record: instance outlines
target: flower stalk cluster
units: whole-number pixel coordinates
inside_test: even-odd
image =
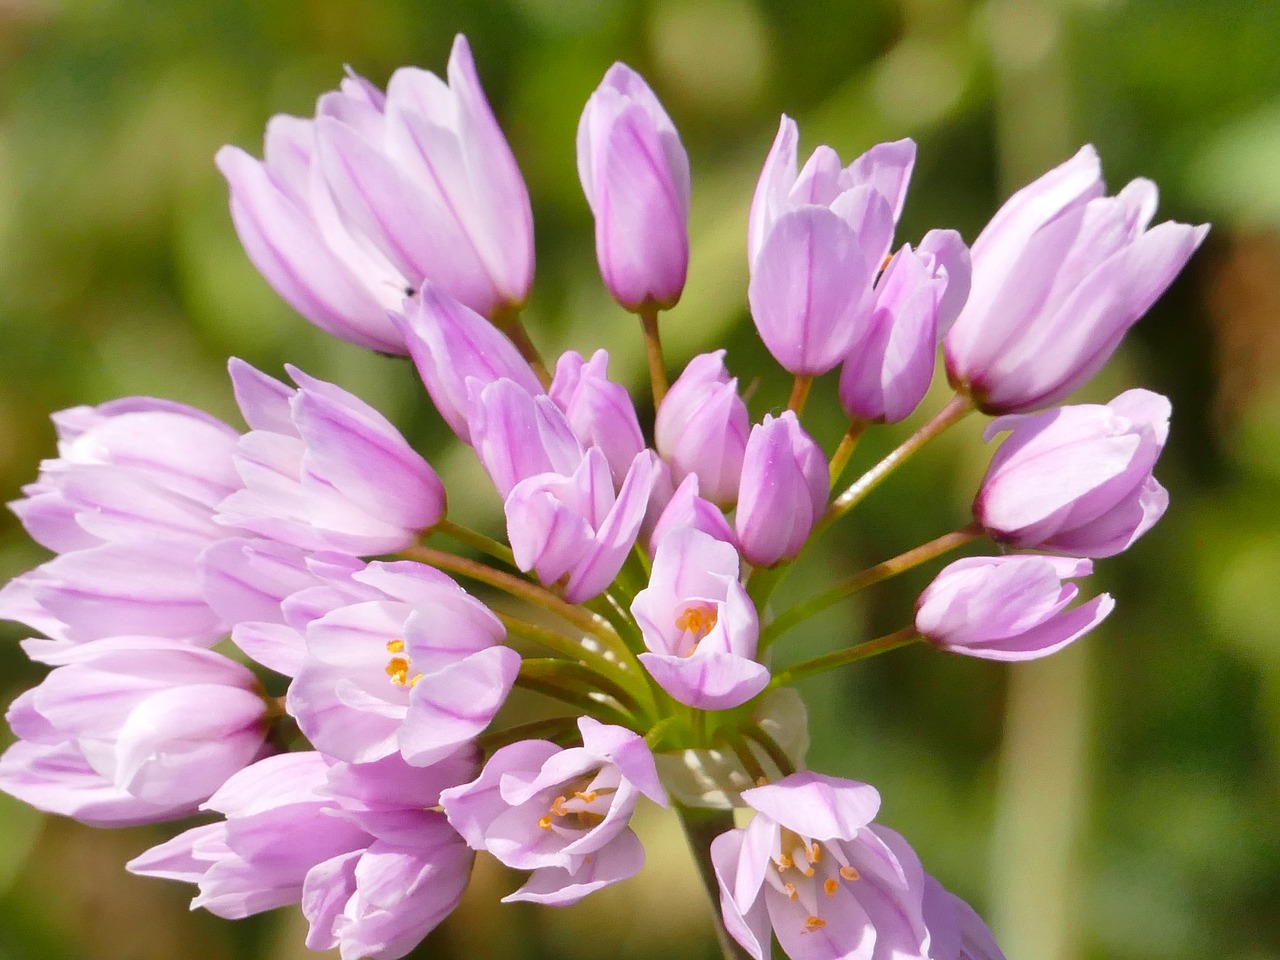
[[[795,384],[786,410],[752,410],[724,349],[691,358],[671,375],[659,335],[662,313],[678,303],[688,271],[689,163],[672,120],[643,78],[617,63],[584,107],[577,161],[605,288],[642,322],[655,418],[645,424],[603,350],[542,361],[517,316],[533,285],[532,218],[522,176],[482,92],[466,40],[457,39],[445,79],[406,67],[382,90],[353,73],[318,102],[315,118],[275,117],[262,160],[229,146],[216,159],[230,186],[232,217],[251,261],[305,319],[357,346],[410,357],[436,410],[487,473],[507,521],[502,541],[450,521],[444,484],[391,423],[351,393],[289,367],[293,387],[233,358],[229,373],[247,432],[171,401],[137,397],[55,413],[59,449],[11,508],[52,558],[0,589],[0,615],[30,627],[26,653],[52,670],[7,712],[17,742],[0,757],[0,788],[42,810],[102,826],[200,818],[128,864],[133,872],[196,884],[194,905],[233,919],[294,902],[309,921],[308,947],[385,960],[403,957],[458,904],[478,852],[528,875],[506,899],[568,905],[642,870],[645,847],[629,823],[638,803],[677,807],[720,913],[725,951],[765,959],[775,938],[792,960],[993,960],[1002,956],[985,923],[927,873],[905,839],[875,821],[881,798],[871,785],[805,769],[806,720],[795,682],[920,640],[949,653],[1010,661],[1044,656],[1082,637],[1113,609],[1109,594],[1077,600],[1093,561],[1124,551],[1164,513],[1168,496],[1151,474],[1168,433],[1169,402],[1135,389],[1104,405],[1057,405],[1097,371],[1198,245],[1206,228],[1168,222],[1149,229],[1156,188],[1141,179],[1109,198],[1091,147],[1013,195],[970,249],[952,229],[895,241],[917,149],[909,139],[875,146],[846,165],[825,145],[798,165],[799,126],[785,116],[756,188],[747,239],[752,317],[766,349]],[[987,438],[1004,433],[966,523],[776,612],[769,597],[809,546],[938,434],[972,412],[997,413]],[[792,630],[849,595],[986,538],[988,550],[943,567],[898,631],[783,669],[773,667]],[[888,457],[841,485],[863,431],[913,416],[933,379],[940,345],[956,396]],[[830,453],[805,428],[804,407],[817,377],[835,369],[849,432]],[[557,707],[513,726],[504,706],[531,693]]]

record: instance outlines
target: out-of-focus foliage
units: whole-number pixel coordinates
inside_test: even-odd
[[[348,64],[380,84],[404,62],[442,71],[453,33],[465,30],[533,193],[540,270],[526,324],[545,349],[610,347],[615,376],[645,382],[634,322],[608,301],[595,271],[590,218],[575,177],[573,136],[580,108],[610,62],[622,58],[647,75],[683,133],[694,167],[693,258],[685,301],[663,321],[672,364],[728,337],[733,372],[769,371],[752,400],[756,414],[784,402],[787,386],[745,331],[745,215],[755,177],[783,110],[799,119],[806,149],[825,141],[850,157],[878,140],[915,136],[921,157],[900,236],[955,225],[971,240],[1005,194],[1085,141],[1097,142],[1112,186],[1148,174],[1162,186],[1161,217],[1216,224],[1208,243],[1086,398],[1102,400],[1137,382],[1173,395],[1174,436],[1158,472],[1174,497],[1168,517],[1126,556],[1099,564],[1099,578],[1121,603],[1108,624],[1063,658],[1011,669],[908,649],[810,682],[815,768],[877,783],[886,798],[882,820],[909,835],[929,868],[993,919],[1012,959],[1182,960],[1280,958],[1280,303],[1280,4],[1245,0],[815,0],[371,0],[198,0],[2,0],[0,29],[0,492],[10,500],[53,447],[48,411],[140,392],[176,398],[236,421],[223,365],[232,352],[270,371],[286,360],[359,392],[399,423],[443,470],[460,519],[495,531],[499,516],[464,451],[443,452],[445,434],[408,365],[329,340],[279,302],[240,252],[211,155],[226,141],[257,151],[272,112],[306,113]],[[122,865],[166,830],[96,831],[40,816],[0,795],[0,958],[66,958],[289,958],[306,956],[296,911],[234,925],[185,911],[186,888],[124,875]],[[496,904],[513,880],[482,859],[471,896],[421,953],[436,958],[713,957],[706,908],[673,820],[642,822],[650,862],[641,877],[562,912]],[[804,597],[818,578],[854,571],[962,524],[987,454],[968,422],[869,498],[779,591],[779,606]],[[826,615],[779,646],[782,662],[899,628],[930,571],[918,571]],[[22,634],[5,624],[0,679],[2,702],[40,678],[11,641]],[[0,527],[0,574],[11,576],[43,558],[7,516]],[[837,410],[817,406],[808,414],[821,441],[833,446],[843,429]],[[868,437],[854,464],[869,465],[899,434]]]

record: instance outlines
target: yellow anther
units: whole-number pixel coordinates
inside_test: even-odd
[[[405,686],[407,682],[409,665],[408,660],[402,657],[393,657],[388,663],[385,670],[394,685],[401,686]]]
[[[820,862],[822,853],[822,849],[816,842],[806,847],[806,853],[810,862],[815,864]]]
[[[814,877],[815,871],[811,865],[802,870],[803,875],[806,877]]]
[[[860,874],[858,870],[850,866],[842,866],[839,871],[841,877],[848,881],[855,881],[860,878]]]
[[[779,870],[785,870],[794,866],[794,862],[787,854],[782,854],[776,861]]]
[[[407,684],[411,688],[414,686],[422,679],[423,675],[422,673],[419,673],[408,679]]]
[[[395,639],[387,642],[386,647],[389,653],[397,654],[403,652],[405,649],[405,642],[400,639]]]
[[[794,901],[798,899],[798,892],[796,886],[790,883],[786,883],[784,886],[784,890],[789,899]]]
[[[716,626],[718,619],[716,608],[706,605],[686,607],[676,620],[676,629],[692,632],[698,639],[704,638]]]
[[[583,802],[589,804],[593,802],[597,799],[598,795],[596,791],[590,791],[588,792],[575,792],[573,796]]]
[[[557,817],[562,817],[566,816],[568,812],[563,808],[567,798],[563,796],[557,796],[552,802],[550,809],[550,813]]]
[[[839,888],[839,882],[834,879],[827,879],[824,883],[824,892],[829,897],[834,895]]]
[[[552,820],[550,816],[542,816],[538,822],[538,826],[544,830],[550,831],[552,827]]]
[[[804,923],[805,932],[811,932],[822,928],[826,926],[826,922],[819,917],[811,915],[807,917]]]

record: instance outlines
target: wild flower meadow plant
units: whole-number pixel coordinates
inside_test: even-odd
[[[765,960],[775,940],[792,960],[992,960],[1003,955],[978,915],[928,876],[907,840],[875,821],[881,796],[870,784],[805,769],[806,717],[792,683],[921,640],[943,651],[1010,661],[1045,656],[1084,635],[1113,609],[1112,597],[1081,587],[1095,560],[1124,551],[1164,513],[1168,498],[1151,473],[1168,433],[1169,401],[1135,389],[1104,405],[1054,406],[1093,375],[1190,257],[1208,228],[1168,222],[1150,228],[1156,187],[1140,179],[1108,198],[1091,146],[1010,197],[970,248],[950,229],[894,246],[916,152],[909,139],[873,147],[847,165],[823,145],[797,170],[798,125],[784,116],[753,201],[748,234],[751,312],[766,348],[795,381],[786,410],[751,411],[737,379],[772,373],[737,370],[723,349],[688,359],[672,384],[659,337],[659,314],[680,300],[688,263],[689,164],[674,126],[648,84],[623,64],[612,67],[582,113],[577,156],[605,286],[642,323],[656,419],[644,424],[601,351],[544,362],[518,320],[533,278],[532,223],[524,181],[483,94],[465,38],[457,38],[445,80],[413,68],[396,71],[385,93],[353,73],[319,101],[314,119],[273,118],[261,162],[232,146],[217,155],[244,248],[272,287],[314,325],[360,346],[411,357],[439,414],[481,461],[506,509],[505,544],[450,521],[441,479],[386,418],[343,389],[289,367],[290,385],[233,358],[229,374],[248,432],[171,401],[137,397],[55,413],[59,450],[11,509],[53,557],[0,590],[0,614],[39,632],[23,649],[52,670],[7,711],[17,741],[0,759],[0,788],[40,809],[104,827],[200,816],[201,822],[132,860],[129,871],[196,884],[195,905],[231,919],[297,903],[310,924],[307,946],[382,960],[405,956],[461,899],[477,851],[528,875],[506,899],[566,905],[642,870],[645,850],[628,823],[638,803],[676,807],[720,911],[725,954]],[[987,435],[1007,433],[974,500],[974,522],[823,589],[795,607],[774,611],[769,597],[794,560],[925,443],[976,410],[997,415]],[[988,552],[941,569],[903,629],[777,672],[771,648],[810,616],[866,587],[986,537]],[[851,483],[841,479],[864,429],[912,415],[931,381],[940,344],[955,396],[894,452]],[[830,453],[806,431],[803,411],[815,377],[836,369],[849,432]],[[518,687],[563,705],[536,722],[504,723],[503,702]],[[467,590],[475,585],[508,599],[494,609]]]

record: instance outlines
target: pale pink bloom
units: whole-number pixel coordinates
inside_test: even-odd
[[[704,498],[727,508],[736,501],[750,423],[746,404],[739,395],[737,378],[730,378],[723,362],[725,350],[695,356],[670,387],[656,413],[654,429],[655,445],[658,452],[671,466],[673,482],[680,484],[689,474],[697,474],[699,491]]]
[[[829,492],[829,478],[827,461],[821,449],[805,431],[792,411],[785,411],[780,417],[766,415],[762,423],[753,427],[745,451],[735,518],[735,531],[743,556],[754,565],[767,567],[795,558],[825,509]]]
[[[387,315],[426,280],[440,284],[454,297],[487,316],[525,301],[533,274],[532,218],[526,188],[510,149],[485,98],[467,42],[458,35],[448,65],[448,83],[422,69],[402,68],[392,75],[385,95],[363,78],[351,73],[339,89],[320,97],[314,121],[279,115],[268,124],[264,160],[259,162],[238,148],[224,146],[216,160],[230,186],[233,219],[249,257],[280,295],[318,327],[357,344],[386,352],[405,353],[405,346]]]

